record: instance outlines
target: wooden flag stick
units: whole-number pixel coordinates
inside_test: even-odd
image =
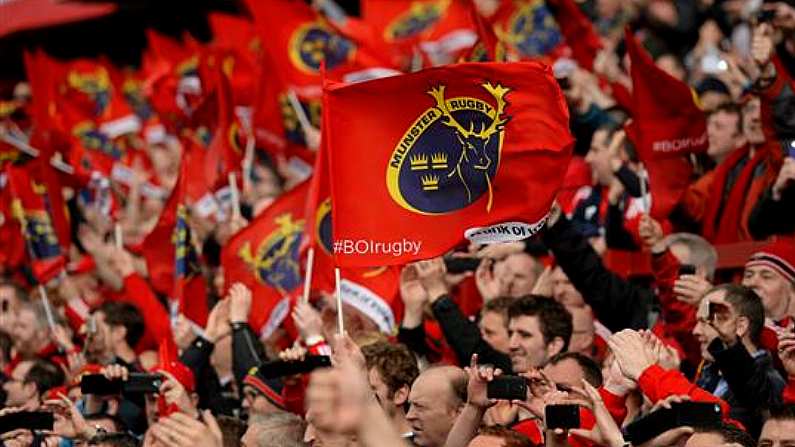
[[[288,100],[291,106],[294,110],[297,118],[301,126],[305,133],[314,130],[314,127],[311,123],[293,90],[289,90],[287,94]]]
[[[48,325],[51,331],[55,329],[55,325],[56,326],[52,310],[45,287],[41,283],[38,286]]]
[[[336,296],[337,311],[338,323],[338,331],[339,335],[344,336],[344,331],[343,306],[341,294],[341,273],[339,268],[335,268]]]
[[[304,288],[303,292],[302,299],[304,303],[309,303],[311,282],[313,270],[314,247],[309,247],[307,254],[306,267],[306,271],[304,281]]]
[[[647,185],[646,181],[647,177],[647,172],[644,165],[641,162],[639,173],[640,183],[641,201],[643,208],[643,214],[650,214],[650,206],[649,199],[647,196]]]
[[[232,216],[234,220],[238,220],[241,216],[240,205],[239,192],[237,187],[236,176],[235,172],[230,172],[228,176],[228,180],[230,189],[231,196]]]
[[[245,129],[247,138],[246,143],[244,156],[241,167],[242,171],[242,183],[244,195],[249,193],[251,189],[251,177],[253,166],[255,146],[256,143],[252,125],[248,124]]]
[[[114,224],[114,236],[116,248],[120,250],[124,248],[123,237],[122,228],[120,224],[118,222]]]

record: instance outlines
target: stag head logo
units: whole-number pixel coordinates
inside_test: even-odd
[[[263,239],[262,239],[254,253],[250,242],[246,242],[238,251],[238,256],[256,276],[259,281],[272,287],[284,294],[296,288],[300,284],[301,278],[299,259],[299,249],[304,227],[304,220],[293,220],[292,215],[287,213],[275,218],[276,229]]]
[[[511,89],[501,85],[488,82],[480,85],[493,102],[473,97],[446,97],[446,88],[443,84],[432,88],[426,92],[433,100],[433,107],[428,108],[413,124],[397,144],[387,168],[387,186],[393,199],[404,208],[422,214],[444,214],[464,208],[486,195],[486,210],[490,212],[493,202],[493,180],[497,173],[504,134],[504,127],[511,117],[505,114],[508,104],[506,97]]]

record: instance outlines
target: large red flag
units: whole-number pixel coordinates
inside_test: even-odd
[[[648,172],[652,199],[651,213],[658,218],[665,218],[676,205],[689,183],[692,169],[684,154],[706,151],[708,144],[705,114],[697,105],[693,91],[684,83],[672,77],[656,66],[651,58],[640,46],[628,29],[625,37],[627,49],[631,62],[631,74],[633,85],[633,119],[631,136],[637,147],[639,158],[643,161]]]
[[[222,265],[224,269],[225,285],[229,287],[236,282],[241,282],[252,290],[254,300],[249,322],[253,330],[263,336],[268,336],[289,313],[289,295],[300,287],[302,283],[300,260],[300,248],[305,224],[304,215],[309,182],[304,182],[280,197],[229,240],[222,252]]]
[[[509,45],[513,58],[528,59],[543,57],[557,58],[563,56],[571,56],[583,67],[590,70],[597,52],[601,47],[601,42],[592,25],[573,0],[506,0],[491,19],[498,37]]]
[[[330,86],[327,95],[330,111],[327,130],[332,180],[334,249],[339,266],[393,265],[441,255],[461,241],[466,230],[468,239],[477,242],[524,239],[539,231],[567,168],[573,140],[568,128],[568,109],[548,65],[533,63],[472,63],[434,68],[411,74],[344,86]]]
[[[167,295],[177,303],[179,311],[192,321],[201,327],[205,325],[209,311],[207,303],[206,286],[201,269],[199,256],[193,243],[190,226],[188,221],[189,207],[187,196],[188,182],[191,174],[188,169],[190,154],[186,151],[183,155],[179,176],[176,184],[163,209],[155,227],[145,239],[142,245],[150,280],[156,291]]]

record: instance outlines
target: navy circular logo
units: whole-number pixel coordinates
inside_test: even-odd
[[[396,18],[385,28],[384,33],[385,40],[392,41],[411,38],[417,36],[437,23],[444,13],[450,1],[448,0],[420,3],[422,2],[414,2],[407,11]]]
[[[315,230],[316,232],[315,237],[321,248],[329,254],[333,253],[332,225],[331,216],[331,199],[328,198],[319,204],[315,214]]]
[[[290,39],[289,50],[290,59],[295,66],[303,71],[314,74],[319,73],[321,62],[325,61],[326,69],[331,70],[347,62],[352,58],[356,48],[353,43],[338,34],[321,22],[310,22],[297,28]]]
[[[445,97],[445,85],[439,85],[427,91],[432,105],[417,118],[396,145],[387,167],[387,187],[393,200],[405,209],[421,214],[445,214],[467,207],[483,196],[487,195],[486,209],[490,211],[493,197],[492,184],[497,172],[504,133],[504,126],[511,117],[505,114],[508,104],[505,97],[511,89],[498,84],[494,85],[488,82],[481,85],[495,103],[472,97]]]
[[[237,254],[256,275],[258,280],[284,293],[288,292],[298,287],[301,283],[301,275],[299,261],[299,250],[304,227],[304,220],[294,220],[289,212],[275,217],[277,228],[261,241],[254,254],[250,244],[246,241]]]
[[[533,57],[542,56],[547,54],[563,43],[563,38],[555,18],[543,0],[536,0],[518,8],[508,21],[507,29],[495,28],[495,31],[502,40],[510,44],[524,57]]]

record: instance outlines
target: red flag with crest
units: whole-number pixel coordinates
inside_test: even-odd
[[[7,204],[10,215],[6,219],[12,218],[16,223],[6,222],[16,229],[23,239],[21,248],[19,239],[8,248],[23,249],[23,253],[15,253],[8,257],[17,261],[24,257],[29,260],[34,277],[41,283],[45,283],[59,275],[65,266],[65,255],[52,222],[50,208],[43,185],[35,182],[27,166],[21,165],[8,165],[5,171],[4,200]]]
[[[508,45],[513,57],[518,59],[549,58],[554,59],[565,56],[572,57],[584,68],[590,70],[597,52],[602,47],[601,42],[590,21],[573,0],[506,0],[491,19],[497,36]]]
[[[329,87],[326,95],[331,111],[327,130],[332,188],[334,249],[338,266],[395,265],[442,255],[466,237],[476,243],[524,239],[539,231],[568,166],[573,140],[568,128],[569,117],[563,96],[548,66],[534,63],[472,63],[443,67],[351,85]]]
[[[228,241],[222,252],[222,263],[227,288],[237,282],[241,282],[252,290],[254,300],[249,322],[253,330],[263,336],[269,336],[289,313],[290,295],[300,287],[302,283],[300,260],[300,250],[305,222],[304,215],[309,187],[309,182],[304,182],[278,198]]]
[[[187,191],[190,173],[188,169],[190,153],[186,151],[183,156],[177,182],[163,209],[155,227],[145,239],[142,245],[143,255],[146,261],[150,280],[153,288],[159,292],[167,295],[176,302],[180,313],[201,327],[205,325],[209,311],[207,303],[206,284],[203,276],[198,253],[195,247],[189,222],[189,207]]]
[[[665,218],[674,208],[689,184],[692,168],[685,156],[690,153],[706,151],[708,144],[705,115],[696,103],[695,93],[686,84],[672,77],[656,66],[651,58],[640,46],[628,29],[625,36],[627,49],[631,62],[631,74],[633,85],[633,119],[631,136],[637,146],[638,155],[649,173],[649,187],[652,199],[651,214],[658,218]]]

